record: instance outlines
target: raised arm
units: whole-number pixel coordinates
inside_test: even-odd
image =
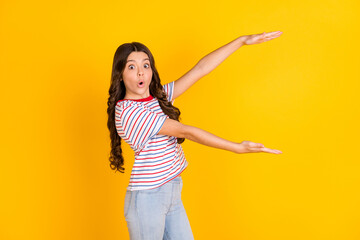
[[[283,33],[279,31],[266,33],[241,36],[201,58],[196,65],[181,77],[175,81],[174,86],[174,90],[173,99],[177,98],[189,88],[196,82],[203,77],[209,73],[213,70],[229,56],[243,45],[249,45],[256,44],[268,41],[278,37]]]
[[[256,143],[248,141],[244,141],[240,143],[233,142],[222,138],[196,127],[185,125],[177,121],[170,119],[166,119],[163,125],[158,134],[178,137],[179,138],[185,138],[198,143],[208,146],[225,150],[240,154],[241,153],[248,153],[265,152],[269,153],[278,154],[282,153],[281,151],[264,147],[264,145],[260,143]]]

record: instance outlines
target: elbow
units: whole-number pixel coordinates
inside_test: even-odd
[[[196,65],[195,64],[195,69],[199,74],[201,77],[207,75],[209,72],[206,66],[208,65],[206,64],[205,60],[201,59],[201,61],[200,59]]]
[[[190,126],[182,124],[179,134],[179,138],[183,138],[188,139],[190,135],[190,133],[191,133],[189,129],[190,127]]]
[[[164,124],[162,126],[158,134],[163,135],[173,136],[179,138],[187,138],[190,134],[190,126],[183,124],[175,120],[171,119],[166,119]]]

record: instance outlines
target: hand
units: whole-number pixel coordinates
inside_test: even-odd
[[[282,32],[280,31],[276,31],[274,32],[269,32],[267,33],[265,32],[261,34],[245,35],[241,37],[243,40],[243,44],[245,45],[249,45],[262,43],[273,39],[278,37],[282,35]]]
[[[256,143],[249,141],[244,141],[240,143],[241,147],[242,150],[239,152],[237,153],[254,153],[263,152],[276,154],[280,154],[283,153],[279,150],[271,149],[264,147],[264,145],[260,143]]]

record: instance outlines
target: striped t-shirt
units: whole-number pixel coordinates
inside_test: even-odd
[[[186,168],[188,164],[185,158],[181,145],[177,143],[177,138],[173,136],[162,135],[158,134],[165,121],[169,116],[165,115],[162,110],[157,99],[151,96],[146,98],[134,100],[127,99],[118,101],[115,108],[115,120],[117,132],[122,139],[129,144],[134,151],[135,155],[135,159],[131,174],[130,181],[127,189],[131,191],[157,188],[178,176]],[[162,86],[167,95],[168,101],[175,102],[172,99],[174,87],[174,82],[171,82]]]

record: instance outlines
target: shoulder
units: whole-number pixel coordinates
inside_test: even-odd
[[[133,115],[139,113],[147,112],[151,111],[151,109],[143,103],[129,100],[119,100],[116,105],[115,108],[115,115],[119,116],[121,118],[125,117],[130,114]]]
[[[174,81],[173,81],[171,82],[170,82],[166,84],[165,84],[162,86],[165,92],[168,93],[172,92],[172,91],[174,87]]]
[[[161,85],[165,88],[169,88],[173,87],[174,83],[174,81],[168,83]]]
[[[134,104],[130,101],[122,100],[120,100],[116,103],[115,108],[115,112],[120,112],[129,107],[133,105]]]
[[[170,82],[166,84],[163,85],[163,88],[167,96],[168,101],[172,101],[174,89],[174,81]]]
[[[115,115],[120,115],[121,118],[126,112],[133,111],[139,108],[143,108],[142,105],[142,104],[137,103],[137,102],[125,100],[119,100],[116,105],[115,108]]]

